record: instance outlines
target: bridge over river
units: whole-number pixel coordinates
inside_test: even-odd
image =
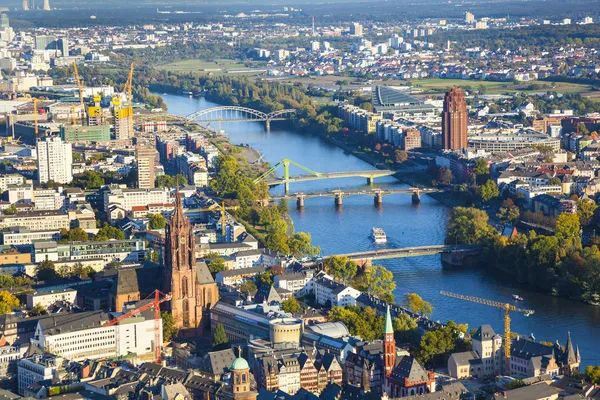
[[[411,194],[413,198],[413,202],[419,202],[421,193],[422,194],[441,192],[437,189],[411,187],[409,188],[387,189],[357,190],[338,190],[314,192],[299,192],[297,193],[271,197],[271,201],[276,201],[286,199],[295,198],[297,202],[297,206],[300,208],[304,207],[304,201],[306,198],[321,197],[333,197],[336,206],[342,206],[343,198],[348,196],[363,195],[373,196],[375,204],[381,204],[383,201],[383,196],[393,194]]]

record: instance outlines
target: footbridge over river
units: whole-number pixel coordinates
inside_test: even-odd
[[[372,250],[360,252],[341,254],[334,254],[337,256],[346,257],[360,265],[370,264],[374,260],[389,259],[409,257],[413,257],[442,254],[442,261],[454,265],[459,265],[466,256],[471,256],[479,254],[480,248],[476,245],[431,245],[429,246],[421,246],[401,248],[385,249]]]
[[[286,158],[279,162],[254,180],[254,184],[264,180],[270,186],[285,184],[285,192],[289,193],[289,184],[293,182],[300,182],[327,179],[358,177],[365,177],[370,185],[375,178],[393,175],[397,171],[375,169],[371,170],[359,171],[327,172],[318,172],[310,169],[292,160]],[[295,176],[290,176],[290,165],[294,166],[307,173],[306,174]],[[281,167],[283,170],[283,177],[276,175],[276,171]]]

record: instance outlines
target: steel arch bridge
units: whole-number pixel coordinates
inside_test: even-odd
[[[264,121],[268,130],[270,127],[270,122],[290,119],[291,115],[295,113],[297,109],[286,109],[267,113],[246,107],[236,106],[220,106],[206,109],[195,112],[185,118],[201,123],[222,122],[253,122]]]

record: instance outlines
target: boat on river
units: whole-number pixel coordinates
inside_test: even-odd
[[[524,299],[520,296],[516,294],[512,294],[513,299],[519,301],[523,301]]]
[[[387,241],[387,237],[383,229],[375,227],[373,227],[371,232],[371,236],[375,243],[386,243]]]

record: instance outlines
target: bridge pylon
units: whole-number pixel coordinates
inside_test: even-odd
[[[335,194],[334,203],[336,207],[341,207],[343,204],[343,193],[340,192]]]
[[[297,208],[299,209],[304,208],[304,204],[305,198],[304,194],[299,194],[298,193],[296,202],[297,204]]]
[[[381,191],[376,191],[374,197],[374,201],[375,205],[379,205],[383,203],[383,195]]]
[[[265,120],[265,128],[267,132],[270,132],[271,125],[271,121],[272,120],[269,119]]]

